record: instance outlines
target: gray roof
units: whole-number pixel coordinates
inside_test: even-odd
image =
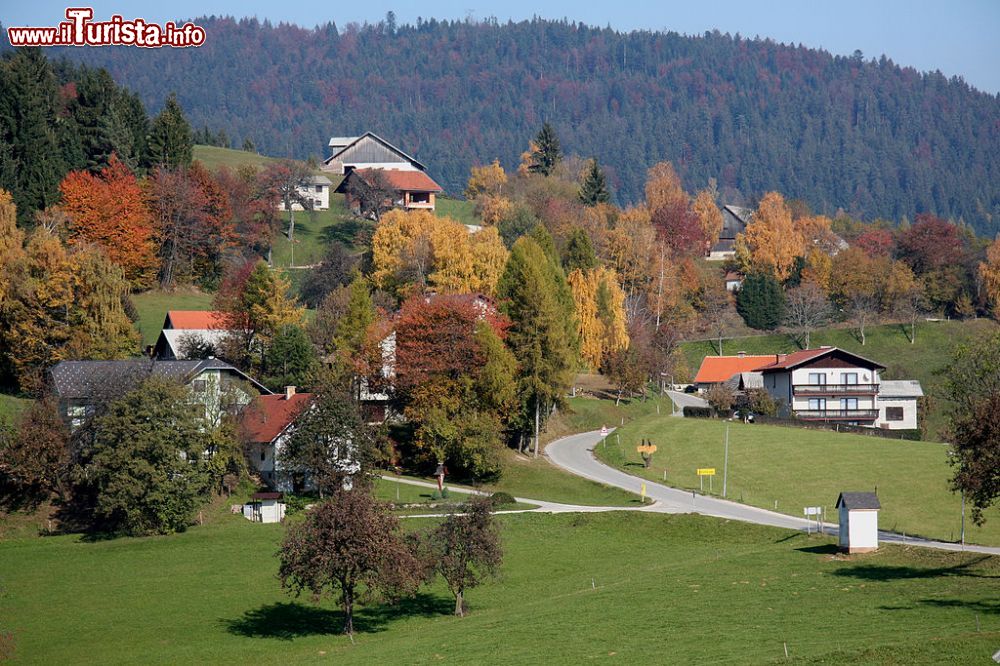
[[[161,361],[142,358],[138,359],[99,361],[62,361],[51,368],[50,373],[53,389],[59,398],[65,400],[87,400],[120,393],[153,376],[171,379],[186,384],[205,370],[221,370],[234,372],[263,392],[270,394],[268,389],[233,366],[218,359]]]
[[[325,176],[321,175],[312,175],[304,178],[302,182],[314,185],[332,185],[332,181]]]
[[[879,398],[891,399],[906,398],[918,398],[924,395],[919,380],[881,380],[879,390]]]
[[[874,492],[841,492],[835,507],[838,508],[843,505],[849,510],[859,509],[864,510],[880,509],[881,506],[877,496]]]

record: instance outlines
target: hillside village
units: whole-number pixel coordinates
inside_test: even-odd
[[[714,177],[689,192],[670,161],[649,164],[643,200],[618,206],[600,160],[565,153],[555,128],[543,122],[512,170],[487,154],[472,166],[463,192],[442,189],[433,165],[370,129],[328,139],[323,160],[300,161],[196,144],[184,110],[172,95],[155,118],[100,70],[67,68],[76,90],[102,89],[101,107],[129,106],[149,138],[113,136],[93,126],[90,97],[60,97],[51,112],[95,140],[77,144],[60,128],[54,138],[48,181],[0,181],[0,561],[20,548],[46,548],[44,562],[88,549],[97,570],[123,570],[123,586],[170,597],[151,565],[107,544],[209,548],[202,555],[162,554],[169,571],[189,557],[210,557],[218,567],[178,581],[177,592],[230,617],[239,603],[220,576],[231,571],[261,604],[225,621],[224,651],[210,656],[210,629],[195,628],[197,661],[229,659],[240,640],[264,639],[267,655],[313,655],[343,626],[360,661],[407,661],[425,639],[441,650],[435,617],[453,613],[474,630],[462,643],[489,634],[479,621],[531,632],[514,601],[553,581],[555,595],[579,595],[580,617],[596,625],[613,609],[601,650],[640,618],[624,607],[633,596],[641,613],[662,612],[663,571],[680,583],[671,605],[697,608],[699,588],[721,599],[738,587],[733,613],[747,616],[801,595],[831,624],[855,601],[831,601],[839,590],[856,590],[868,614],[847,620],[856,632],[871,631],[894,570],[906,605],[943,594],[920,566],[950,572],[982,631],[964,628],[924,654],[930,661],[978,657],[1000,633],[991,600],[964,578],[1000,576],[1000,519],[995,462],[1000,300],[1000,240],[979,237],[966,225],[921,212],[912,222],[818,215],[804,202],[770,190],[751,203],[727,201]],[[20,625],[0,616],[0,654],[44,654],[41,616],[22,586],[32,563],[22,557],[12,567]],[[36,51],[4,55],[3,76],[40,68],[39,88],[56,85],[57,70]],[[817,649],[821,635],[809,633],[809,657],[861,661],[882,635],[852,641],[844,654]],[[144,660],[153,654],[145,636],[134,650],[117,639],[93,658]],[[333,595],[337,612],[286,601],[282,591]],[[592,554],[571,583],[552,569],[575,552]],[[944,621],[947,601],[908,619],[929,630]],[[545,596],[542,614],[566,629],[561,605]],[[767,586],[784,586],[780,599],[749,595]],[[335,552],[362,564],[315,563]],[[741,563],[729,559],[736,545],[750,547]],[[136,599],[125,599],[122,612],[140,613]],[[70,647],[56,647],[55,658],[72,660]],[[524,583],[513,570],[543,576]]]

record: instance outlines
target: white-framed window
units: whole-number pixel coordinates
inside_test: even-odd
[[[841,374],[841,383],[847,385],[858,385],[858,372],[849,373],[845,372]]]
[[[827,378],[826,373],[809,373],[808,378],[808,383],[811,385],[827,385]]]
[[[826,411],[826,398],[809,398],[809,411]]]

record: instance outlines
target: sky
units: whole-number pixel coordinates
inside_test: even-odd
[[[670,30],[686,34],[700,34],[714,29],[748,37],[769,37],[777,41],[824,49],[837,55],[849,55],[858,49],[868,58],[886,55],[897,64],[925,71],[939,70],[948,76],[961,76],[969,84],[990,94],[1000,94],[1000,0],[842,0],[822,3],[815,0],[737,0],[631,1],[561,0],[541,3],[524,0],[505,0],[488,3],[471,0],[424,0],[413,2],[370,0],[361,3],[302,0],[282,4],[260,0],[135,0],[112,2],[95,0],[73,4],[94,7],[97,20],[117,13],[128,19],[139,17],[157,23],[206,15],[254,16],[311,27],[331,20],[342,26],[350,22],[378,22],[392,9],[399,23],[415,23],[418,18],[523,20],[536,16],[549,19],[563,19],[622,30]],[[5,26],[49,26],[62,21],[66,3],[50,0],[0,0],[0,21]]]

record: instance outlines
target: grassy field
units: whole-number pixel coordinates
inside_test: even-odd
[[[961,500],[947,485],[953,469],[947,464],[947,447],[939,443],[901,441],[823,431],[739,423],[730,424],[727,498],[770,509],[794,515],[801,515],[804,506],[826,506],[829,522],[836,522],[835,503],[840,491],[867,491],[877,489],[882,505],[879,520],[881,528],[942,540],[959,540],[961,525]],[[699,489],[696,467],[715,467],[717,475],[713,483],[715,494],[721,494],[724,468],[724,445],[727,423],[721,420],[647,417],[620,429],[621,450],[613,439],[595,449],[598,457],[631,473],[662,481],[665,468],[669,485],[690,489]],[[980,529],[966,519],[966,541],[1000,546],[1000,508],[988,511],[986,524]],[[635,447],[642,438],[650,438],[658,447],[649,470],[644,468]],[[706,478],[705,493],[710,489]]]
[[[214,171],[224,166],[234,171],[245,164],[252,164],[257,167],[261,167],[277,159],[252,152],[203,145],[195,145],[193,151],[194,159],[202,162],[207,169]]]
[[[12,395],[0,393],[0,422],[12,419],[25,409],[26,409],[31,402],[31,399],[17,397]]]
[[[195,291],[185,292],[181,291],[177,292],[150,291],[140,294],[134,295],[133,300],[139,313],[138,327],[141,335],[143,348],[147,345],[155,344],[157,338],[161,330],[168,310],[206,310],[211,309],[213,295]]]
[[[445,217],[449,217],[463,224],[476,225],[481,225],[482,221],[477,216],[475,212],[475,206],[471,201],[447,198],[439,195],[436,199],[435,211],[438,216]]]
[[[772,663],[788,659],[802,663],[985,663],[1000,642],[1000,608],[995,595],[1000,577],[999,558],[891,547],[867,556],[838,557],[826,538],[700,517],[611,513],[587,515],[519,515],[502,517],[505,557],[500,577],[466,594],[472,612],[464,619],[452,617],[453,600],[439,581],[396,608],[372,604],[359,609],[355,642],[337,634],[342,620],[332,600],[317,606],[279,591],[275,553],[284,528],[279,525],[254,525],[237,516],[177,536],[87,543],[71,536],[0,543],[4,594],[0,599],[0,629],[12,632],[20,663],[293,663],[331,661],[338,663],[476,664],[575,663],[596,660],[624,663]],[[405,520],[410,530],[430,526],[428,519]]]
[[[357,247],[356,240],[360,232],[373,229],[373,223],[354,216],[347,210],[343,194],[330,194],[330,209],[323,211],[299,211],[295,213],[296,222],[293,242],[289,242],[286,235],[289,213],[285,212],[279,213],[283,221],[281,227],[282,232],[275,237],[272,250],[272,262],[275,267],[304,266],[319,263],[325,255],[326,249],[332,241],[337,241],[360,252],[362,248]]]
[[[998,326],[989,319],[961,321],[923,322],[917,323],[915,342],[910,344],[906,331],[898,325],[875,326],[866,332],[866,345],[862,346],[849,329],[824,329],[812,334],[811,346],[831,345],[862,355],[886,366],[884,379],[918,379],[927,395],[935,396],[942,382],[941,371],[948,366],[954,347]],[[787,335],[767,335],[736,338],[724,341],[723,350],[725,354],[734,354],[738,351],[756,354],[788,353],[799,349]],[[706,355],[715,355],[719,352],[713,342],[706,341],[682,343],[681,348],[694,375]],[[928,436],[934,439],[944,423],[945,405],[942,400],[933,400],[928,418]]]

